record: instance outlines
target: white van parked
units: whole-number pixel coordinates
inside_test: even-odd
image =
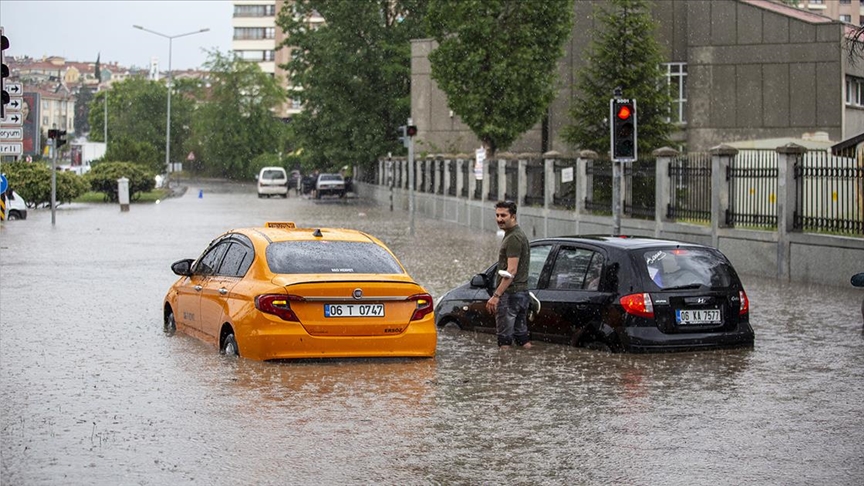
[[[258,197],[277,195],[288,198],[288,177],[284,168],[280,167],[263,167],[256,178],[257,182],[257,187]]]
[[[27,218],[27,209],[26,202],[15,190],[6,193],[6,220],[23,220]]]

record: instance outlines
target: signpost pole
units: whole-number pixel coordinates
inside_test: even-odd
[[[56,165],[58,149],[56,145],[56,139],[49,139],[49,142],[52,146],[52,155],[51,190],[51,223],[54,227],[56,223]]]
[[[414,155],[414,146],[413,135],[409,137],[408,154],[409,198],[410,228],[410,235],[415,236],[415,178]],[[409,117],[407,125],[409,126],[413,125],[413,121]]]

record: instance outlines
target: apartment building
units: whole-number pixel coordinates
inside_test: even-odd
[[[291,85],[285,72],[280,66],[290,61],[290,50],[277,48],[285,40],[284,32],[275,24],[278,13],[284,8],[286,3],[290,6],[294,0],[234,0],[232,51],[241,59],[258,64],[263,72],[268,73],[279,81],[289,93],[288,101],[278,110],[277,116],[287,119],[300,112],[302,108],[298,100],[290,96],[290,92],[302,89]],[[316,15],[309,19],[310,28],[315,28],[323,23],[323,18]]]
[[[839,21],[856,25],[861,25],[862,11],[862,5],[864,5],[864,1],[858,0],[797,0],[797,2],[791,2],[800,9],[819,14]]]

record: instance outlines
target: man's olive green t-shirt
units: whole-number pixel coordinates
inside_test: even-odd
[[[530,261],[530,247],[527,237],[518,224],[506,231],[500,247],[498,265],[498,270],[507,270],[507,259],[513,257],[519,257],[519,261],[516,274],[513,281],[506,291],[508,293],[527,290],[527,286]],[[500,281],[500,276],[496,278],[496,288]]]

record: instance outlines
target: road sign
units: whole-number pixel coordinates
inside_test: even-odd
[[[0,142],[0,155],[21,155],[23,152],[23,142]]]
[[[0,140],[19,141],[23,140],[23,128],[15,127],[11,128],[5,127],[0,127]]]
[[[0,125],[5,126],[22,126],[24,118],[20,113],[14,112],[12,113],[7,113],[5,117],[0,118]]]
[[[8,181],[5,175],[6,174],[0,174],[0,194],[5,193],[8,187]]]
[[[23,105],[23,98],[20,96],[16,97],[11,97],[9,102],[6,106],[6,112],[21,112]]]
[[[14,82],[4,82],[4,89],[13,97],[17,96],[19,97],[23,96],[23,87],[22,83]]]

